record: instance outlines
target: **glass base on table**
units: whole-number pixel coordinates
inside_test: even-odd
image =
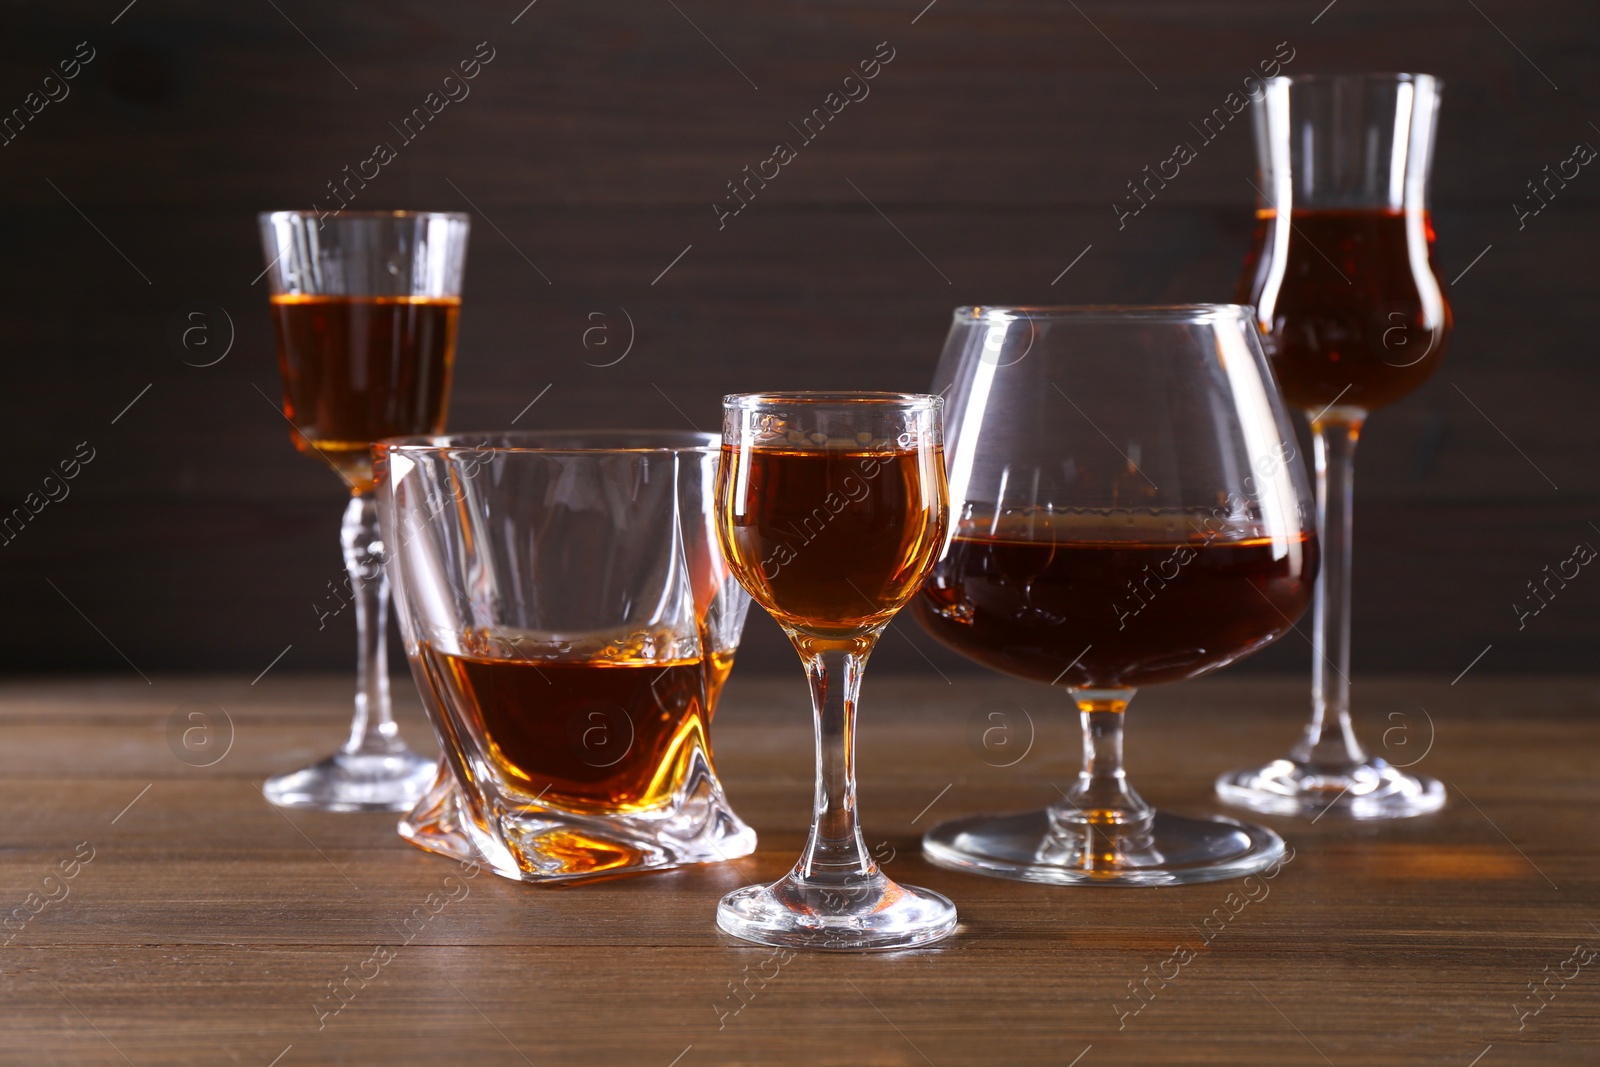
[[[430,769],[431,786],[398,826],[400,836],[422,849],[484,867],[505,878],[533,883],[566,883],[696,864],[729,861],[754,852],[757,835],[731,809],[703,759],[679,792],[680,800],[665,810],[614,816],[585,816],[524,803],[499,815],[492,830],[488,816],[474,806],[446,763]]]
[[[930,862],[951,869],[1016,880],[1061,885],[1148,886],[1198,883],[1246,876],[1263,870],[1282,860],[1286,851],[1282,837],[1268,829],[1225,818],[1195,819],[1156,812],[1146,827],[1117,826],[1109,838],[1106,826],[1057,825],[1046,810],[1010,815],[977,815],[940,824],[923,837],[923,853]]]
[[[1216,779],[1216,794],[1227,803],[1261,813],[1316,819],[1326,816],[1350,820],[1402,819],[1431,813],[1442,809],[1446,796],[1444,786],[1435,779],[1408,773],[1379,759],[1331,768],[1280,758],[1262,767],[1230,772]]]
[[[382,753],[338,753],[314,765],[268,779],[263,787],[263,793],[270,802],[283,807],[304,808],[335,812],[406,811],[417,803],[433,780],[435,763],[400,745],[397,751]]]
[[[880,872],[839,881],[805,879],[796,871],[772,885],[751,885],[728,894],[718,903],[717,924],[727,934],[759,944],[802,949],[849,951],[901,949],[935,942],[951,934],[957,926],[956,908],[950,900],[937,892],[912,886],[899,885]]]

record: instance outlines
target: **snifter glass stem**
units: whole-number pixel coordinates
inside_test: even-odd
[[[1357,409],[1332,409],[1313,423],[1321,566],[1315,582],[1313,617],[1313,675],[1312,718],[1301,741],[1291,751],[1292,759],[1341,772],[1366,760],[1366,755],[1355,737],[1350,712],[1351,559],[1352,551],[1354,455],[1365,413]]]
[[[384,554],[373,493],[353,493],[342,520],[341,542],[354,603],[358,640],[358,686],[350,737],[342,751],[349,754],[387,755],[406,751],[392,714],[387,663],[387,612],[389,589],[384,567]]]
[[[822,887],[855,882],[876,872],[876,866],[865,847],[857,818],[855,766],[855,716],[862,671],[878,636],[876,632],[835,646],[800,634],[791,637],[806,669],[813,704],[816,753],[816,782],[813,820],[805,850],[791,876]]]
[[[1123,731],[1126,707],[1134,695],[1134,689],[1087,689],[1074,692],[1083,727],[1083,766],[1076,783],[1049,812],[1054,831],[1070,840],[1074,854],[1085,868],[1115,867],[1125,862],[1127,852],[1148,849],[1155,810],[1129,786],[1123,764]]]

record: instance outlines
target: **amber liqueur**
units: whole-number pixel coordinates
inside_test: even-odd
[[[883,623],[914,593],[945,533],[945,509],[941,504],[942,450],[738,448],[724,445],[719,486],[720,537],[730,566],[747,590],[785,626],[813,633],[851,633]]]
[[[1010,517],[1000,522],[982,518],[964,523],[911,607],[917,619],[937,640],[967,657],[1008,674],[1074,688],[1136,687],[1191,678],[1241,658],[1288,631],[1310,601],[1318,556],[1314,536],[1275,539],[1249,529],[1212,529],[1190,518],[1142,523],[1113,530],[1053,522],[1048,524]]]
[[[597,658],[570,660],[523,658],[498,650],[490,655],[453,654],[423,643],[422,656],[429,682],[442,706],[457,710],[471,746],[485,757],[507,786],[531,798],[571,811],[596,814],[626,814],[666,805],[687,769],[687,758],[695,745],[706,751],[705,666],[698,658],[671,661]]]
[[[1371,209],[1307,209],[1291,211],[1282,279],[1274,278],[1279,260],[1274,251],[1279,220],[1275,210],[1258,210],[1252,251],[1247,259],[1235,298],[1270,316],[1270,329],[1262,339],[1283,392],[1290,405],[1314,414],[1334,404],[1368,410],[1389,405],[1417,388],[1436,371],[1444,356],[1452,323],[1450,307],[1432,263],[1434,233],[1429,213]]]
[[[271,300],[285,395],[285,413],[298,430],[293,435],[296,447],[314,457],[319,453],[333,463],[357,489],[371,489],[370,443],[386,437],[440,431],[444,424],[460,307],[460,298],[394,296],[364,297],[277,294]]]

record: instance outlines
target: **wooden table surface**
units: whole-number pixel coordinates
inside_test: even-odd
[[[455,865],[402,843],[391,816],[279,812],[258,793],[262,777],[322,755],[341,740],[349,678],[90,680],[14,683],[0,687],[0,795],[11,814],[0,840],[0,1062],[36,1064],[624,1064],[656,1067],[734,1064],[1372,1064],[1600,1064],[1599,682],[1574,679],[1357,680],[1364,738],[1451,784],[1443,813],[1390,826],[1270,820],[1296,851],[1277,876],[1247,902],[1238,882],[1165,889],[1066,889],[1015,884],[931,868],[918,855],[919,832],[958,813],[1040,807],[1074,771],[1078,749],[1063,692],[1001,680],[867,677],[860,764],[866,837],[895,878],[942,890],[959,904],[961,928],[943,945],[895,954],[801,954],[784,964],[715,930],[716,898],[749,880],[777,878],[798,855],[811,792],[811,734],[799,669],[790,678],[733,677],[715,729],[720,772],[736,807],[761,833],[760,852],[738,862],[564,889],[537,889],[483,874],[444,896]],[[1305,681],[1220,679],[1142,693],[1130,712],[1129,771],[1146,798],[1174,810],[1215,811],[1209,783],[1220,770],[1279,754],[1295,733],[1307,702]],[[971,739],[990,710],[1010,710],[1021,760],[1013,766]],[[408,680],[396,679],[405,727],[419,748],[427,738]],[[331,1016],[330,982],[372,972]],[[184,728],[215,731],[209,756],[182,746]],[[421,907],[429,919],[408,944],[399,922]],[[1129,983],[1178,972],[1141,1002]]]

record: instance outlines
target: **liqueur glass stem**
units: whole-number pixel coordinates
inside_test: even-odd
[[[857,817],[855,766],[855,723],[857,699],[864,666],[877,635],[873,634],[840,648],[830,647],[798,634],[791,637],[804,663],[813,702],[816,751],[816,780],[814,816],[807,844],[796,870],[803,880],[824,886],[834,883],[853,882],[874,872],[876,866],[865,848]]]
[[[372,492],[354,493],[345,511],[341,531],[341,542],[354,603],[358,640],[358,685],[350,737],[342,750],[345,754],[390,755],[405,751],[392,713],[387,662],[387,611],[389,589],[384,568],[384,549],[378,526],[377,510]]]
[[[1327,412],[1313,423],[1321,567],[1316,579],[1313,612],[1313,680],[1312,717],[1301,742],[1291,752],[1293,758],[1315,766],[1341,770],[1367,760],[1354,732],[1350,712],[1351,561],[1352,555],[1354,454],[1365,414],[1357,409]]]

